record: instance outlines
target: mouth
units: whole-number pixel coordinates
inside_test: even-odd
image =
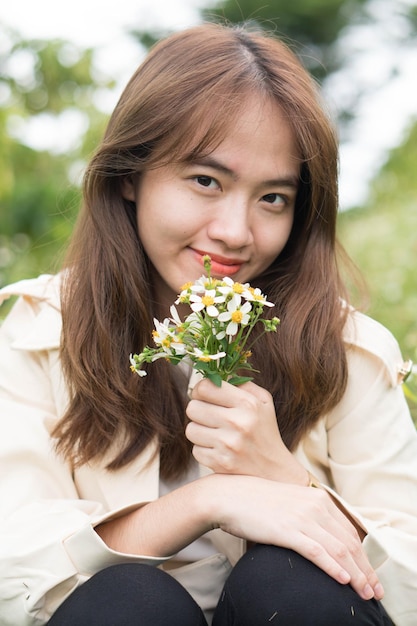
[[[236,274],[241,268],[244,265],[245,261],[238,259],[226,257],[212,253],[198,250],[194,250],[195,254],[198,255],[198,259],[201,265],[203,265],[203,257],[206,255],[210,256],[211,264],[212,274],[219,277],[230,276]]]

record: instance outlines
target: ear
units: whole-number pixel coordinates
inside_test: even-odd
[[[127,176],[122,179],[121,183],[121,187],[122,197],[127,200],[134,202],[136,202],[136,186],[137,182],[136,177],[131,176]]]

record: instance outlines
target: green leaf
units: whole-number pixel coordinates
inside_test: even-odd
[[[210,362],[198,361],[198,363],[195,363],[194,366],[195,369],[204,375],[205,375],[210,372]]]
[[[253,380],[253,377],[245,376],[234,376],[226,381],[233,385],[238,386],[244,384],[245,382],[249,382]]]
[[[221,375],[216,372],[207,371],[205,375],[205,377],[215,384],[217,387],[221,387],[222,381]]]

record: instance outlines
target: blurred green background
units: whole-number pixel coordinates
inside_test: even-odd
[[[82,169],[102,134],[108,115],[100,105],[100,100],[115,87],[115,78],[96,71],[94,48],[79,47],[71,41],[26,39],[0,22],[0,286],[23,278],[56,271],[78,209]],[[360,68],[360,41],[375,29],[382,11],[389,7],[398,32],[391,30],[389,40],[397,52],[415,49],[417,40],[417,3],[410,0],[377,1],[373,0],[272,0],[261,5],[258,0],[228,0],[221,2],[207,0],[207,6],[199,6],[199,19],[233,23],[251,21],[288,41],[322,86],[325,95],[333,102],[332,88],[338,85],[341,95],[334,105],[341,141],[348,139],[364,100],[369,97],[375,75],[383,71],[384,56],[371,68],[368,84],[352,65],[353,51],[357,55]],[[367,281],[370,298],[368,313],[388,327],[397,338],[405,358],[417,360],[417,111],[409,116],[399,144],[391,148],[374,172],[363,201],[340,212],[339,237]],[[52,143],[39,148],[29,139],[34,127],[52,135],[67,125],[76,130],[64,151]],[[167,34],[167,30],[132,27],[125,35],[138,45],[138,59],[151,44]],[[417,385],[415,376],[403,387],[417,425]],[[399,71],[394,59],[387,70],[386,80],[394,80]],[[347,183],[354,188],[358,181],[353,179]],[[393,108],[388,116],[401,115]],[[3,318],[7,311],[7,304],[0,313]],[[383,120],[379,133],[384,134]]]

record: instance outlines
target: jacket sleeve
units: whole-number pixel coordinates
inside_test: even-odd
[[[118,511],[109,511],[99,502],[80,499],[74,482],[71,468],[55,454],[49,430],[60,415],[63,394],[57,394],[51,382],[51,374],[58,366],[58,350],[60,327],[60,314],[48,299],[32,295],[19,298],[0,328],[0,611],[2,626],[37,626],[45,624],[62,601],[81,583],[97,571],[111,564],[132,561],[158,564],[165,559],[121,554],[108,549],[94,530],[95,525],[141,504],[137,503]],[[43,289],[47,281],[36,282],[23,290],[27,293]]]
[[[397,626],[415,626],[417,622],[417,434],[397,375],[403,362],[397,343],[386,329],[367,317],[355,314],[355,331],[348,349],[349,381],[343,400],[327,421],[327,432],[329,467],[335,491],[362,520],[368,532],[364,546],[385,588],[384,605]]]

